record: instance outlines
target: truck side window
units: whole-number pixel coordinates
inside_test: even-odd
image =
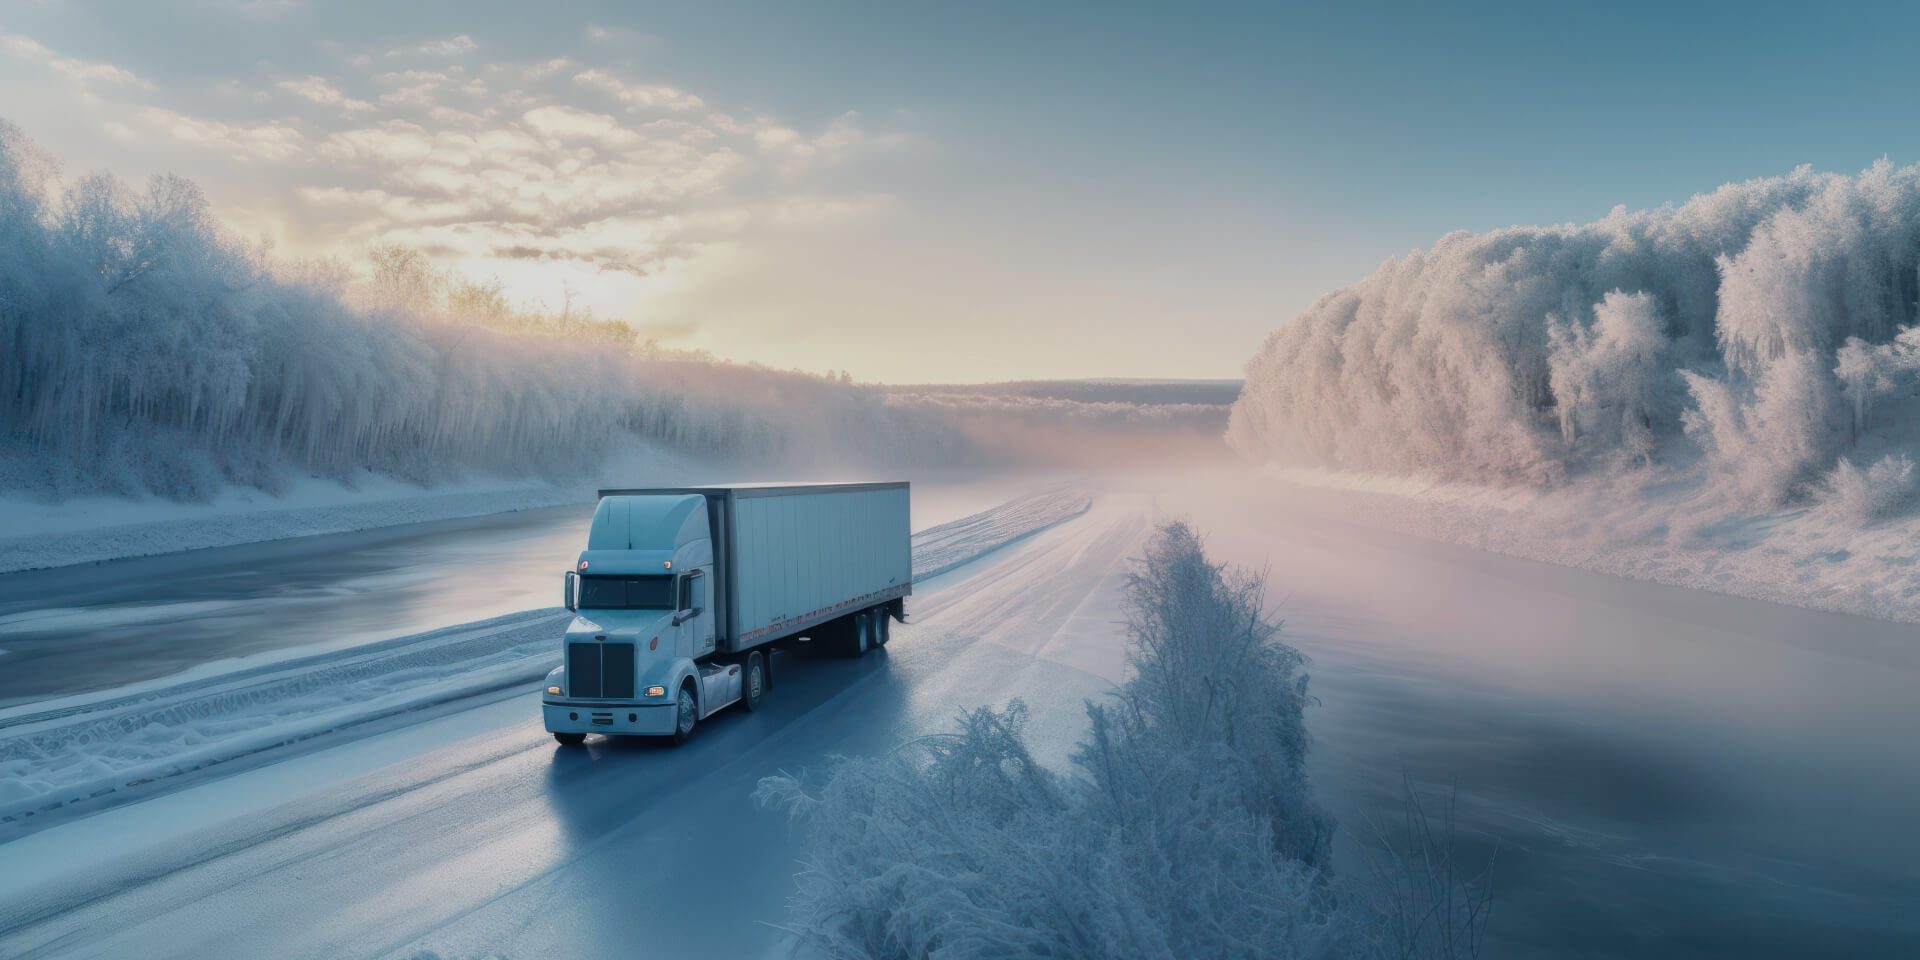
[[[702,575],[698,572],[682,576],[680,584],[679,610],[686,611],[697,609],[699,605],[698,585]]]

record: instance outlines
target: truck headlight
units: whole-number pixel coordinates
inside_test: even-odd
[[[645,696],[649,698],[657,698],[664,697],[666,693],[665,686],[650,686],[645,689]]]
[[[560,686],[555,685],[551,685],[546,688],[547,695],[557,696],[561,695],[562,691]]]

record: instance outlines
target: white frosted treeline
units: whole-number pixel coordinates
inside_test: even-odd
[[[1883,161],[1853,177],[1810,171],[1728,185],[1676,207],[1634,212],[1620,208],[1593,224],[1450,233],[1431,249],[1388,261],[1363,280],[1330,294],[1272,334],[1251,362],[1227,432],[1230,444],[1251,460],[1500,482],[1556,483],[1568,477],[1662,464],[1701,468],[1742,505],[1759,507],[1839,490],[1854,510],[1877,511],[1908,495],[1920,379],[1920,334],[1905,334],[1920,300],[1920,167],[1896,168]],[[1872,482],[1900,487],[1869,496],[1859,487]]]
[[[699,454],[770,462],[834,463],[867,457],[949,459],[966,456],[965,443],[930,417],[895,408],[877,391],[821,377],[711,362],[651,359],[608,337],[503,331],[447,314],[356,303],[325,270],[293,271],[225,234],[197,186],[174,176],[157,177],[142,191],[99,173],[60,186],[52,164],[14,127],[0,120],[0,452],[0,486],[56,496],[102,489],[200,498],[231,482],[275,488],[286,470],[345,477],[362,468],[424,482],[467,467],[511,475],[569,476],[591,467],[626,430]]]

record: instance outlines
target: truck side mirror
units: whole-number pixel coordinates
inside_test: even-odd
[[[576,595],[578,577],[574,571],[567,571],[565,574],[563,590],[563,604],[568,611],[572,612],[577,610]]]

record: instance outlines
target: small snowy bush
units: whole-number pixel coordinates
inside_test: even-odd
[[[1841,457],[1835,467],[1822,481],[1819,488],[1820,506],[1850,525],[1863,525],[1893,514],[1911,500],[1916,489],[1915,462],[1904,453],[1880,458],[1864,471],[1856,467],[1849,458]]]
[[[800,877],[793,929],[802,944],[838,958],[1235,958],[1343,956],[1364,941],[1348,931],[1326,867],[1331,824],[1313,801],[1304,773],[1305,663],[1261,616],[1262,581],[1209,564],[1198,538],[1182,524],[1161,528],[1127,587],[1134,674],[1111,704],[1089,705],[1090,731],[1075,754],[1073,773],[1055,773],[1036,764],[1024,744],[1024,705],[964,712],[954,733],[915,740],[882,759],[838,759],[824,785],[810,792],[796,777],[769,777],[760,786],[761,801],[782,805],[809,830],[810,861]]]

